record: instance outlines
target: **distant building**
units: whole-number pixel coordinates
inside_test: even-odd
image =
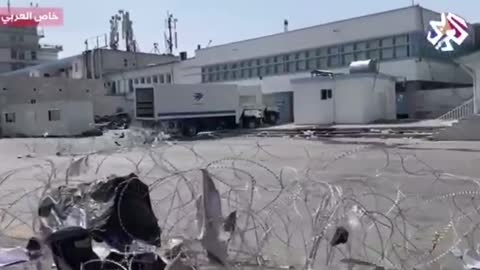
[[[480,47],[480,27],[476,24],[469,24],[469,36],[460,47],[456,47],[454,52],[440,52],[426,39],[430,20],[440,20],[440,13],[418,6],[409,7],[293,30],[289,30],[270,35],[204,48],[197,49],[193,58],[175,63],[141,68],[109,74],[108,79],[111,85],[115,82],[115,93],[128,93],[137,82],[152,80],[169,70],[173,71],[173,83],[222,83],[244,85],[260,85],[270,106],[279,105],[284,112],[281,118],[286,122],[293,120],[292,99],[292,80],[309,77],[312,70],[326,70],[335,73],[347,73],[350,63],[354,61],[373,59],[379,63],[379,72],[395,78],[396,100],[397,114],[399,118],[435,118],[449,111],[472,97],[472,78],[464,69],[455,62],[456,58]]]
[[[453,61],[457,57],[480,47],[479,25],[469,24],[469,36],[460,47],[456,47],[454,52],[439,52],[426,39],[431,20],[440,21],[441,14],[417,5],[323,24],[300,29],[284,31],[275,34],[197,49],[191,66],[195,67],[196,80],[205,83],[233,83],[241,85],[261,85],[264,93],[292,92],[291,80],[308,77],[311,71],[316,69],[327,70],[337,73],[346,73],[351,62],[360,60],[373,59],[378,60],[380,72],[396,78],[397,113],[400,117],[419,118],[436,117],[461,104],[440,103],[437,107],[441,110],[433,112],[422,107],[423,102],[429,102],[421,99],[430,95],[417,95],[423,91],[432,91],[447,92],[441,96],[455,96],[455,88],[472,87],[472,77]],[[279,31],[282,26],[279,20]]]
[[[123,71],[175,62],[177,57],[169,55],[163,55],[102,49],[95,49],[83,53],[83,54],[28,67],[22,69],[0,74],[0,110],[2,119],[0,120],[1,134],[5,136],[40,136],[46,132],[53,136],[69,136],[78,135],[87,130],[94,127],[94,116],[112,115],[120,110],[133,115],[133,100],[127,96],[117,94],[126,87],[125,80],[119,80],[111,81],[105,76]],[[172,72],[165,71],[162,78],[156,78],[167,82],[173,82]]]
[[[173,62],[179,58],[175,56],[123,51],[100,48],[98,49],[88,50],[81,54],[38,65],[25,68],[11,72],[0,74],[0,76],[46,77],[64,77],[74,79],[102,79],[107,74],[156,65]]]
[[[25,77],[20,80],[14,77],[0,77],[0,136],[42,136],[47,133],[51,136],[75,136],[94,128],[94,116],[110,115],[120,111],[127,112],[134,107],[123,96],[107,96],[107,91],[102,80],[59,78],[45,78]]]
[[[58,55],[62,50],[62,46],[50,45],[44,45],[40,44],[40,39],[44,37],[44,32],[35,27],[17,27],[0,25],[0,73],[8,72],[43,63],[53,61],[58,59]]]
[[[104,79],[108,87],[113,95],[127,95],[133,92],[135,85],[152,84],[176,84],[180,83],[184,84],[193,83],[200,83],[194,80],[189,80],[188,71],[191,67],[190,60],[173,59],[169,62],[135,68],[128,70],[113,72],[105,74]]]
[[[318,125],[341,124],[366,124],[381,120],[396,120],[395,78],[383,74],[373,73],[357,73],[355,74],[342,74],[331,77],[319,76],[315,77],[292,80],[294,107],[294,120],[295,124],[309,124]]]

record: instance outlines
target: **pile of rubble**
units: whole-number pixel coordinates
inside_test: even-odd
[[[131,117],[126,113],[121,112],[123,113],[117,113],[112,115],[100,116],[95,116],[95,123],[96,127],[102,130],[106,130],[105,129],[109,130],[128,129],[131,123]]]

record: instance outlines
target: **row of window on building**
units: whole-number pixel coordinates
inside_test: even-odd
[[[14,43],[19,42],[23,42],[25,41],[24,36],[25,35],[19,34],[11,34],[9,37],[10,42]]]
[[[37,60],[37,52],[33,50],[32,51],[26,50],[21,50],[13,48],[11,50],[11,59],[22,60]]]
[[[410,56],[409,40],[409,34],[400,35],[377,39],[325,47],[316,48],[278,55],[227,63],[218,64],[202,67],[202,82],[212,82],[234,80],[272,76],[282,74],[309,71],[315,69],[335,68],[349,65],[353,61],[372,59],[381,60],[388,60],[392,59],[405,58]]]
[[[168,73],[166,74],[161,74],[149,76],[144,76],[137,78],[133,78],[126,80],[120,80],[111,82],[107,82],[107,87],[111,87],[113,94],[121,94],[131,92],[134,90],[134,85],[145,84],[172,84],[172,75]]]
[[[48,121],[52,122],[55,121],[60,121],[60,110],[58,109],[50,109],[52,110],[48,110]],[[9,113],[4,113],[4,119],[5,123],[16,123],[16,113],[12,112],[7,112]]]

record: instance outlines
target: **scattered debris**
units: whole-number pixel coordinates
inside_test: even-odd
[[[30,260],[29,256],[28,255],[28,251],[26,248],[18,247],[16,248],[4,248],[0,249],[0,267],[5,267],[14,265],[22,263],[24,263]]]
[[[129,115],[127,113],[121,112],[122,113],[118,113],[111,115],[99,116],[95,116],[95,125],[99,128],[103,130],[107,129],[108,130],[128,129],[131,123],[131,119]]]
[[[202,170],[203,184],[203,194],[201,202],[202,209],[200,209],[202,220],[202,229],[200,237],[200,240],[204,248],[211,263],[216,263],[225,266],[227,265],[226,261],[227,255],[227,244],[219,239],[220,233],[220,229],[224,222],[222,215],[220,196],[218,190],[217,190],[213,181],[206,170]]]
[[[18,154],[17,159],[29,158],[33,158],[36,156],[33,154],[28,154],[24,155],[19,155]]]
[[[309,130],[304,131],[302,132],[305,137],[310,137],[314,135],[315,133],[316,132]]]
[[[263,132],[260,132],[256,135],[259,137],[268,137],[269,135],[270,134],[266,131],[261,131]]]
[[[340,227],[337,228],[333,237],[330,243],[333,247],[338,245],[347,243],[349,235],[349,233],[345,228],[340,226]]]
[[[463,252],[457,247],[453,247],[450,251],[454,256],[461,260],[464,266],[464,269],[471,270],[476,270],[480,269],[480,255],[477,251],[469,249],[465,249]]]
[[[104,182],[97,182],[75,186],[62,186],[45,195],[40,204],[38,211],[42,231],[45,235],[46,243],[52,251],[57,268],[61,270],[80,269],[81,264],[87,269],[99,269],[95,262],[101,258],[121,265],[125,264],[124,258],[130,263],[144,263],[145,259],[149,257],[148,264],[164,267],[144,269],[163,269],[166,264],[155,254],[150,251],[160,246],[161,232],[151,205],[148,186],[141,182],[135,174],[121,177],[113,177]],[[93,240],[104,245],[105,249],[93,248]],[[127,254],[122,251],[129,251]],[[88,267],[84,266],[88,262]]]
[[[67,171],[67,176],[71,177],[75,177],[80,175],[87,170],[88,170],[89,166],[89,157],[87,154],[87,156],[79,158],[71,163]]]
[[[82,137],[98,137],[103,135],[103,131],[101,129],[97,128],[93,128],[86,131],[81,134]]]
[[[235,211],[231,213],[230,214],[227,218],[224,224],[224,231],[232,233],[235,231],[236,221],[236,211]]]
[[[188,257],[184,251],[184,241],[180,239],[171,239],[163,256],[155,252],[161,245],[161,230],[152,208],[148,187],[133,173],[122,177],[113,176],[104,181],[57,187],[48,191],[41,200],[38,209],[42,240],[31,238],[26,248],[8,249],[0,250],[0,262],[5,261],[8,265],[26,262],[41,258],[43,245],[47,246],[51,251],[56,268],[60,270],[104,269],[105,265],[112,265],[107,269],[149,269],[154,270],[173,269],[178,270],[185,269],[189,270],[194,269],[189,263]],[[237,216],[236,210],[229,214],[227,218],[223,218],[219,192],[207,170],[202,170],[203,184],[203,191],[197,202],[197,216],[201,221],[201,232],[199,240],[211,263],[227,267],[227,248],[231,235],[235,232]],[[75,161],[70,167],[74,174],[78,173],[79,168],[88,161],[88,156]],[[221,235],[228,233],[230,237],[222,239]]]

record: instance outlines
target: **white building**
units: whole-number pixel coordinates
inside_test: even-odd
[[[198,49],[191,65],[196,68],[197,80],[207,83],[234,83],[242,85],[261,85],[264,93],[288,92],[292,90],[291,80],[310,76],[309,72],[314,69],[326,69],[336,72],[346,72],[349,64],[353,61],[369,59],[377,59],[380,64],[380,73],[395,77],[397,82],[396,87],[398,98],[397,114],[401,117],[407,115],[411,118],[436,117],[428,111],[421,111],[421,104],[417,104],[417,91],[433,91],[441,89],[454,89],[460,87],[471,87],[472,79],[453,59],[454,55],[464,53],[477,47],[475,32],[476,25],[470,25],[470,35],[460,48],[456,48],[455,54],[447,54],[436,51],[426,38],[430,20],[440,20],[440,14],[419,6],[411,6],[405,8],[324,24],[226,44]],[[444,108],[444,112],[458,105],[453,103],[450,108]]]
[[[458,61],[471,75],[473,79],[473,98],[465,102],[450,112],[445,117],[449,120],[458,120],[456,124],[455,122],[451,127],[441,130],[435,137],[440,140],[451,140],[455,141],[466,140],[472,140],[476,141],[480,140],[480,51],[477,51],[459,58]]]
[[[365,124],[380,120],[396,120],[395,78],[383,74],[367,73],[363,74],[355,74],[337,75],[333,77],[315,77],[292,80],[294,107],[294,120],[295,124],[312,124],[316,125],[343,124]]]
[[[380,73],[394,77],[397,100],[397,116],[403,118],[435,118],[455,107],[471,97],[472,78],[461,66],[454,62],[454,58],[478,47],[480,37],[474,36],[478,25],[469,25],[469,36],[465,42],[452,53],[438,52],[426,39],[430,20],[440,20],[441,14],[418,6],[408,7],[319,25],[226,44],[196,49],[194,58],[183,61],[175,61],[169,64],[110,74],[107,79],[121,85],[117,92],[125,93],[132,89],[131,85],[142,80],[159,80],[161,74],[171,73],[172,83],[222,83],[244,85],[257,85],[261,87],[269,106],[280,106],[283,122],[293,121],[293,111],[292,80],[309,77],[311,71],[317,69],[330,70],[336,73],[347,72],[349,64],[354,61],[370,59],[378,60]]]
[[[94,128],[94,116],[110,115],[120,110],[127,112],[134,107],[124,96],[108,96],[103,80],[80,79],[76,80],[65,78],[42,78],[28,77],[20,79],[16,77],[0,77],[0,124],[2,136],[42,136],[47,133],[51,136],[75,136]]]

